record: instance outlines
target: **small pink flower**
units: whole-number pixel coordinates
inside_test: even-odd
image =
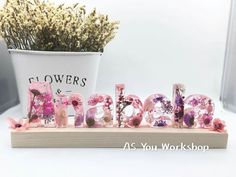
[[[212,121],[213,117],[212,116],[207,114],[204,114],[198,118],[198,122],[201,128],[208,128],[212,126]]]
[[[88,101],[88,104],[91,106],[95,106],[96,104],[101,103],[104,101],[104,97],[101,95],[96,94],[91,96],[90,97]]]
[[[130,118],[128,122],[129,127],[131,127],[135,128],[139,127],[142,121],[142,113],[137,113],[137,114]]]
[[[72,104],[74,107],[81,106],[82,106],[83,102],[82,104],[82,98],[80,94],[76,93],[77,94],[72,94],[69,98],[68,104]]]
[[[189,104],[193,106],[197,106],[199,103],[199,101],[195,98],[193,98],[193,99],[189,101]]]
[[[78,101],[74,100],[73,99],[72,104],[74,107],[75,107],[79,105]]]
[[[8,121],[10,125],[11,130],[12,129],[14,129],[18,131],[21,131],[29,129],[29,125],[28,122],[24,122],[23,119],[17,120],[16,120],[12,118],[8,118]]]
[[[50,106],[45,106],[43,110],[44,117],[45,116],[49,116],[54,114],[54,107]]]
[[[128,125],[129,123],[129,126],[136,128],[140,126],[138,125],[140,125],[142,120],[139,116],[136,116],[130,119]]]
[[[48,94],[45,94],[43,95],[44,101],[48,101],[51,102],[52,100],[52,95]]]
[[[216,131],[221,132],[225,131],[225,126],[226,126],[224,121],[223,121],[218,118],[217,118],[213,120],[213,128],[212,126],[213,131]]]

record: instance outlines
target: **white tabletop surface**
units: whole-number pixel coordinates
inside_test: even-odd
[[[235,177],[236,151],[236,114],[223,110],[218,102],[216,116],[225,120],[227,125],[229,136],[228,145],[228,149],[222,149],[210,150],[206,152],[198,151],[166,151],[162,150],[154,151],[144,151],[140,149],[134,151],[130,151],[121,149],[110,149],[106,148],[98,149],[28,149],[12,149],[10,146],[10,134],[7,123],[5,118],[9,116],[20,116],[19,106],[10,109],[1,115],[0,116],[0,171],[1,177],[65,177],[129,177],[133,176],[138,177],[160,176],[162,177],[166,176],[197,177],[201,176],[228,177]]]

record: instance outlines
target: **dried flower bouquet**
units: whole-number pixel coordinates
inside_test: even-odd
[[[57,5],[41,0],[7,0],[6,4],[0,11],[0,35],[6,42],[9,49],[35,50],[46,51],[64,51],[87,52],[102,52],[104,48],[115,36],[118,26],[118,22],[109,20],[108,16],[97,13],[95,8],[91,13],[87,14],[86,13],[85,7],[77,3],[71,6],[61,5]]]

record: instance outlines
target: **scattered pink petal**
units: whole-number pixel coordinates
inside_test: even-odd
[[[217,118],[213,120],[213,125],[212,129],[213,131],[224,132],[225,130],[225,126],[226,128],[225,122],[218,118]]]

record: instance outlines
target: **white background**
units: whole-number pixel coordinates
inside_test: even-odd
[[[119,0],[115,1],[101,0],[82,0],[81,3],[86,5],[91,10],[94,6],[101,12],[109,14],[112,18],[120,21],[120,29],[116,37],[105,50],[99,73],[98,79],[97,90],[103,92],[108,92],[113,93],[113,88],[115,83],[120,82],[126,83],[128,93],[135,93],[144,97],[152,93],[159,92],[163,93],[167,95],[171,95],[171,87],[174,82],[182,82],[186,84],[188,93],[203,93],[217,97],[220,91],[220,83],[222,71],[227,31],[230,4],[230,0],[150,0],[146,1],[142,0]],[[67,2],[73,2],[75,1],[69,0]],[[60,2],[66,1],[62,0]]]
[[[225,47],[229,12],[230,1],[214,0],[160,0],[156,1],[152,0],[146,1],[141,1],[129,0],[127,1],[86,1],[88,5],[94,4],[99,9],[112,15],[115,19],[119,19],[121,23],[119,32],[116,39],[106,48],[100,69],[97,87],[99,91],[110,91],[110,89],[116,82],[122,82],[127,84],[127,92],[137,93],[139,95],[147,96],[151,93],[160,92],[170,96],[173,82],[182,82],[186,84],[187,88],[187,93],[204,93],[214,97],[219,94]]]
[[[101,12],[110,14],[112,18],[120,20],[120,29],[115,39],[106,48],[100,68],[97,89],[99,91],[113,94],[114,84],[118,82],[127,83],[127,92],[132,93],[145,97],[152,93],[159,92],[171,96],[172,82],[182,82],[186,84],[188,93],[204,93],[216,99],[217,105],[217,116],[221,116],[228,121],[229,135],[229,145],[227,150],[212,150],[205,153],[184,151],[170,152],[144,152],[140,150],[131,152],[120,149],[13,149],[9,148],[10,140],[6,123],[1,118],[0,127],[0,173],[5,177],[22,176],[26,177],[31,176],[67,177],[123,176],[127,177],[134,176],[212,176],[234,176],[233,171],[236,158],[235,152],[236,144],[236,133],[232,126],[236,124],[235,114],[224,112],[217,101],[220,89],[220,84],[224,55],[230,4],[230,0],[141,0],[81,0],[81,4],[86,4],[89,9],[96,7]],[[19,109],[12,109],[0,117],[4,118],[10,115],[18,115]],[[67,4],[76,1],[66,0]]]

